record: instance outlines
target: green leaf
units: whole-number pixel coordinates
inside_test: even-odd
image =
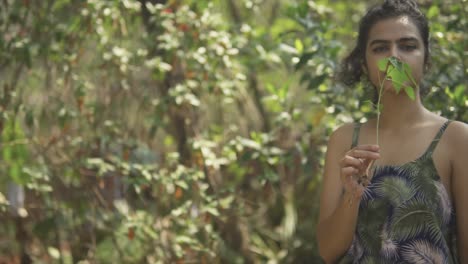
[[[455,90],[453,94],[453,98],[456,104],[462,106],[463,106],[466,99],[465,91],[466,89],[464,85],[461,84],[456,87],[455,86]]]
[[[307,52],[303,54],[300,58],[299,62],[295,65],[295,70],[299,70],[301,68],[305,65],[306,65],[309,60],[316,55],[316,51],[311,51],[313,52]]]
[[[247,148],[248,148],[256,150],[261,150],[261,144],[260,144],[257,142],[256,141],[245,138],[239,138],[238,140],[241,145]]]
[[[427,18],[433,18],[439,15],[440,10],[439,9],[437,5],[433,5],[428,11],[427,14]]]
[[[409,86],[405,86],[404,89],[407,95],[413,100],[415,100],[415,93],[413,88]]]
[[[455,94],[455,98],[457,98],[463,96],[465,91],[465,87],[462,85],[458,85],[455,89],[454,96]]]
[[[177,243],[186,244],[192,244],[196,243],[196,240],[188,236],[183,235],[179,235],[175,237],[175,239]]]
[[[389,58],[384,58],[378,61],[378,67],[380,71],[385,71],[387,70],[387,66],[389,61]]]
[[[13,156],[12,153],[12,148],[9,146],[4,146],[3,151],[3,160],[6,162],[11,162],[13,161],[12,156]]]
[[[221,207],[221,208],[226,209],[228,209],[231,205],[234,200],[235,197],[231,195],[229,196],[225,197],[227,198],[220,199],[219,203]]]
[[[399,58],[393,57],[391,57],[390,56],[389,61],[397,70],[402,72],[403,70],[403,62],[398,59]]]
[[[287,83],[283,85],[278,92],[278,95],[281,100],[285,100],[289,91],[289,83]]]
[[[329,77],[327,74],[321,74],[323,75],[315,76],[311,77],[307,86],[307,89],[312,90],[318,88],[316,87],[320,87],[320,83],[321,85],[325,80],[325,79]]]
[[[295,47],[298,53],[302,53],[304,49],[304,47],[302,41],[300,39],[296,39],[295,42]]]
[[[60,1],[55,1],[52,7],[52,10],[55,11],[62,9],[64,7],[70,3],[70,0],[62,0]]]
[[[61,254],[60,255],[60,251],[57,248],[53,247],[48,247],[48,252],[50,256],[54,259],[59,259]]]
[[[267,83],[265,87],[269,93],[274,94],[276,94],[276,89],[271,83]]]
[[[29,108],[26,112],[25,120],[25,124],[29,127],[27,128],[33,128],[34,124],[34,121],[35,119],[33,111],[30,109]]]
[[[12,163],[10,167],[9,172],[11,179],[16,183],[22,185],[26,183],[26,179],[25,179],[24,175],[21,170],[21,165],[23,164],[16,163]]]
[[[218,210],[216,208],[212,207],[205,207],[203,211],[204,211],[214,216],[219,216],[220,214]]]
[[[393,66],[393,64],[389,66],[389,72],[387,75],[387,76],[392,82],[395,89],[397,93],[399,93],[402,87],[407,80],[408,80],[405,73],[399,69]]]
[[[406,63],[403,63],[403,71],[410,76],[412,76],[412,70],[410,66]]]
[[[392,84],[396,92],[399,93],[401,90],[403,88],[408,96],[413,100],[415,99],[415,93],[413,87],[409,86],[408,83],[416,85],[416,84],[411,74],[411,69],[408,64],[401,61],[398,58],[392,57],[384,59],[379,61],[379,69],[382,69],[384,65],[384,61],[388,61],[390,64],[386,69],[386,78],[392,81]]]
[[[275,172],[270,169],[265,169],[265,171],[262,176],[262,178],[263,178],[269,181],[273,182],[277,182],[279,179],[279,175]]]
[[[188,184],[184,181],[180,180],[182,181],[176,181],[175,184],[181,188],[185,190],[188,190],[189,188]]]

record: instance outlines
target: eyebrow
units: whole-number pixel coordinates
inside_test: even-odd
[[[368,45],[371,46],[377,44],[386,44],[392,42],[388,40],[375,39],[377,40],[372,40],[370,44]],[[418,42],[418,39],[414,37],[405,37],[398,39],[397,42],[412,42],[410,41]]]

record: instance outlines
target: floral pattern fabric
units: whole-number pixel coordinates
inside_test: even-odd
[[[346,255],[342,257],[339,263],[393,263],[423,264],[432,263],[437,264],[458,263],[456,246],[455,213],[449,196],[437,172],[432,159],[432,154],[438,142],[450,121],[446,121],[424,154],[416,160],[397,166],[382,166],[376,168],[370,184],[366,190],[360,203],[357,226],[352,244]],[[353,147],[357,144],[359,129],[357,125],[353,139]]]

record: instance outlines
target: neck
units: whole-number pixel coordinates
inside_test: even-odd
[[[379,130],[391,130],[406,127],[413,125],[422,118],[427,110],[423,106],[418,92],[416,91],[416,96],[415,100],[411,100],[402,90],[400,94],[390,93],[385,93],[382,98],[382,102],[383,107],[381,112]]]

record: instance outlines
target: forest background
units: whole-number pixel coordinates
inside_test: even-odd
[[[364,83],[352,90],[333,81],[333,73],[355,41],[357,22],[368,6],[377,1],[229,0],[40,0],[0,0],[0,263],[320,263],[315,236],[324,154],[328,136],[339,124],[367,119],[372,113],[371,92]],[[431,23],[432,68],[426,78],[424,103],[429,109],[456,120],[468,121],[467,0],[425,0],[418,1]]]

